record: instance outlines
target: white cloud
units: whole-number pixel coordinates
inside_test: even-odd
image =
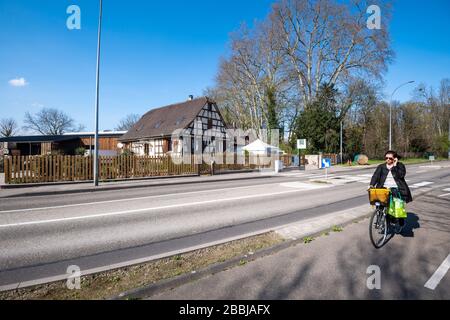
[[[21,77],[23,78],[18,78],[10,80],[9,79],[9,83],[11,86],[18,87],[23,87],[29,84],[26,82],[25,78]]]
[[[35,103],[37,102],[33,103],[32,102],[31,106],[36,108],[40,108],[44,107],[44,105],[40,103]]]

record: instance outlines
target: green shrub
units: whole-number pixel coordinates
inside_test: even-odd
[[[78,147],[80,148],[76,148],[75,151],[75,155],[84,156],[86,151],[87,150],[83,147]]]

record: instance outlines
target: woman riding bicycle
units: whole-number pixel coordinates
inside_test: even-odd
[[[406,169],[403,163],[398,161],[399,155],[394,151],[388,151],[385,155],[386,163],[378,166],[371,180],[370,187],[373,188],[386,188],[391,190],[393,196],[399,198],[403,199],[407,203],[412,202],[413,200],[411,192],[405,180],[406,173]],[[406,219],[400,219],[400,225],[403,226]]]

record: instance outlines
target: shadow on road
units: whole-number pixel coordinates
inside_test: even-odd
[[[419,221],[420,219],[417,214],[408,212],[408,216],[405,223],[405,226],[402,231],[400,235],[404,237],[414,237],[414,231],[415,229],[419,229],[420,227]]]

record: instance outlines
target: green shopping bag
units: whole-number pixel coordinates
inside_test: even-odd
[[[407,214],[405,200],[404,202],[401,198],[393,197],[391,194],[390,200],[390,204],[389,208],[388,213],[395,218],[400,219],[405,219],[407,218]]]

